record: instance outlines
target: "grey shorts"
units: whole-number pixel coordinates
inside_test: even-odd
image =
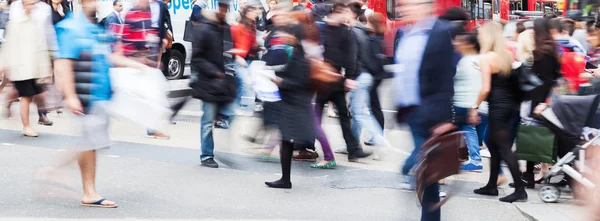
[[[82,129],[82,143],[79,148],[82,150],[94,150],[106,148],[110,147],[109,131],[109,115],[107,112],[108,102],[104,101],[95,101],[92,105],[88,114],[79,117]]]

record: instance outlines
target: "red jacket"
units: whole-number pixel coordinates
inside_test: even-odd
[[[579,77],[580,74],[585,72],[585,66],[586,64],[585,57],[579,53],[573,52],[565,52],[561,57],[561,70],[564,77],[568,80],[569,84],[569,91],[576,93],[579,89],[580,85],[589,82],[586,80]]]
[[[232,37],[235,49],[241,50],[240,52],[234,53],[238,56],[245,58],[249,55],[255,55],[256,51],[258,47],[256,40],[256,30],[248,30],[243,24],[237,23],[230,27]]]

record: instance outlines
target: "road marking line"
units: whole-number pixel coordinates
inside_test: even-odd
[[[12,146],[16,144],[8,143],[1,143],[1,145],[8,146]]]

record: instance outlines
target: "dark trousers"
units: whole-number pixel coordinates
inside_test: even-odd
[[[349,156],[357,152],[362,150],[358,143],[357,138],[353,136],[351,125],[351,120],[347,106],[345,93],[343,90],[335,91],[317,92],[316,103],[316,107],[318,110],[322,110],[325,104],[330,101],[337,107],[340,123],[342,130],[344,139],[346,143]],[[320,118],[323,116],[317,116]]]
[[[164,54],[163,52],[161,59],[162,65],[162,69],[160,70],[164,71],[162,72],[168,74],[169,68],[168,66],[170,57],[171,57],[171,50],[173,49],[166,49]]]
[[[416,116],[419,114],[412,114],[408,122],[412,134],[415,147],[413,151],[409,157],[406,161],[403,167],[403,174],[407,174],[418,162],[419,158],[419,153],[422,145],[430,136],[429,132],[429,128],[424,128],[418,123],[420,116]],[[422,208],[421,221],[439,221],[441,218],[441,208],[431,209],[440,201],[439,192],[439,185],[436,181],[434,184],[425,187],[423,194],[422,204]]]
[[[378,94],[378,87],[381,83],[382,81],[380,78],[379,80],[375,80],[373,83],[373,87],[371,88],[370,95],[371,110],[374,117],[378,123],[381,127],[383,131],[385,127],[384,124],[385,122],[383,113]]]

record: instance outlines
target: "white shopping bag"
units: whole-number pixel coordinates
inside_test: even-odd
[[[159,69],[152,68],[142,71],[137,69],[127,68],[112,68],[110,71],[111,84],[114,91],[109,110],[110,115],[128,120],[154,130],[160,130],[166,125],[166,121],[172,112],[168,107],[169,103],[167,99],[167,86],[165,77]]]
[[[254,89],[256,93],[257,98],[261,100],[261,101],[272,102],[280,101],[281,100],[278,87],[275,83],[270,80],[275,77],[275,72],[272,70],[265,70],[265,62],[261,61],[253,61],[249,68],[252,77]]]

